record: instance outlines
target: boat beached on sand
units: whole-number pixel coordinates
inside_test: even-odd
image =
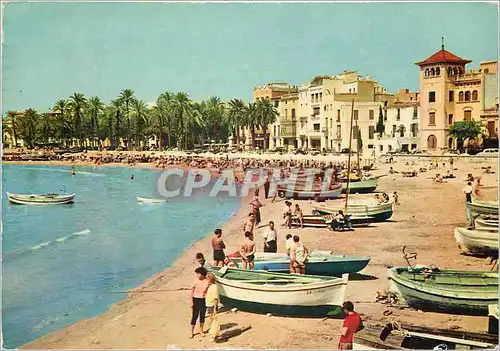
[[[370,193],[375,191],[377,187],[378,182],[378,178],[366,178],[368,179],[354,180],[350,180],[349,189],[349,193],[353,194],[358,193]],[[345,193],[347,189],[347,182],[342,182],[342,193]]]
[[[385,203],[377,204],[371,199],[366,199],[368,200],[357,202],[350,202],[347,207],[347,212],[344,204],[340,203],[334,205],[322,206],[313,206],[313,213],[322,215],[335,214],[340,210],[344,211],[352,216],[362,216],[373,217],[373,222],[379,222],[387,220],[392,217],[393,211],[393,202],[389,202]]]
[[[411,307],[425,311],[439,311],[451,313],[459,313],[475,315],[488,315],[488,306],[498,302],[498,272],[484,271],[441,270],[421,266],[412,268],[402,267],[389,268],[388,273],[390,284],[390,291],[398,295],[401,300]]]
[[[341,278],[314,276],[308,276],[236,269],[225,266],[214,272],[222,304],[229,307],[235,307],[241,310],[258,313],[268,313],[286,316],[316,316],[321,317],[341,315],[348,281],[348,274],[344,274]]]
[[[497,256],[499,248],[499,241],[497,229],[491,228],[480,228],[472,229],[457,227],[454,232],[454,237],[463,253],[475,255],[492,255]]]
[[[310,227],[325,228],[331,226],[335,214],[328,214],[324,215],[316,214],[309,215],[302,215],[302,222],[304,227]],[[364,226],[369,226],[374,220],[374,218],[370,216],[358,215],[351,215],[349,219],[351,224],[353,227]],[[292,226],[299,226],[300,224],[296,216],[292,216]]]
[[[498,201],[474,201],[466,204],[467,208],[466,214],[470,225],[472,225],[479,216],[486,216],[493,217],[498,219],[499,213],[499,205]]]
[[[25,205],[38,204],[66,204],[74,202],[75,193],[66,195],[56,194],[58,193],[38,194],[13,194],[7,192],[7,196],[9,201],[15,204]]]
[[[370,257],[354,256],[336,255],[331,252],[325,251],[312,251],[309,256],[305,266],[306,274],[311,275],[334,276],[340,276],[345,273],[357,273],[366,267],[370,261]],[[289,273],[289,267],[290,259],[286,253],[263,253],[255,253],[254,269],[272,272]],[[233,258],[232,261],[237,264],[239,268],[244,267],[240,258]]]

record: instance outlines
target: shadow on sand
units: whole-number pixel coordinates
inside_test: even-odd
[[[359,281],[372,280],[376,280],[380,278],[367,274],[356,273],[352,273],[350,274],[349,275],[349,281]]]

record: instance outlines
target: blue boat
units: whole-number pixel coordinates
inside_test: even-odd
[[[340,276],[345,273],[355,273],[360,271],[366,267],[370,261],[370,257],[358,256],[335,255],[328,251],[312,251],[306,263],[306,274],[310,275],[333,276]],[[281,273],[290,273],[289,264],[290,260],[286,253],[256,253],[254,262],[255,264],[254,269],[258,270]],[[240,268],[244,268],[240,257],[230,259]]]

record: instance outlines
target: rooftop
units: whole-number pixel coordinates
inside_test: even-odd
[[[421,66],[440,63],[445,63],[466,64],[472,62],[471,60],[461,58],[450,52],[444,49],[444,44],[441,49],[437,52],[423,61],[417,62],[414,64]]]

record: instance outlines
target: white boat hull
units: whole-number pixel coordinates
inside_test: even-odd
[[[456,228],[454,232],[454,237],[463,253],[470,254],[476,254],[485,255],[493,253],[498,253],[499,245],[498,233],[496,230],[474,229],[470,230],[466,228]]]
[[[37,205],[60,204],[66,204],[74,202],[74,198],[76,194],[62,195],[33,194],[28,195],[24,194],[15,194],[7,193],[8,200],[12,203],[22,205]]]
[[[168,201],[165,199],[157,199],[149,198],[137,197],[137,201],[139,202],[148,203],[164,203]]]

